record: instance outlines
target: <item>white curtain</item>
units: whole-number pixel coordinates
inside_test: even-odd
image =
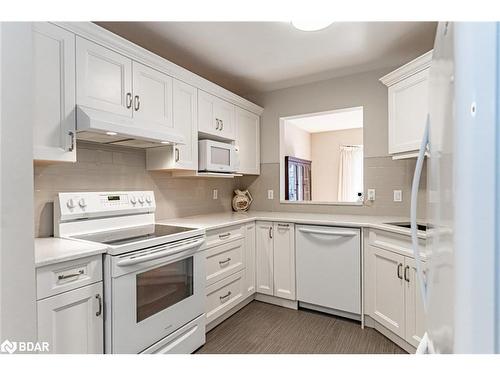
[[[358,200],[358,193],[363,191],[363,147],[359,145],[342,145],[340,149],[339,176],[338,181],[338,201],[343,202],[354,202]]]

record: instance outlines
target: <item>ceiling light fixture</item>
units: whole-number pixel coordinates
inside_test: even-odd
[[[307,20],[291,21],[292,26],[299,30],[304,31],[318,31],[326,28],[332,24],[333,22],[330,20],[319,20],[315,19],[317,20]]]
[[[108,131],[105,133],[110,136],[114,136],[118,134],[116,132]]]

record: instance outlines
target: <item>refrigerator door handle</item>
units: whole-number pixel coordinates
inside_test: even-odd
[[[429,133],[430,117],[427,115],[426,123],[422,140],[416,164],[413,180],[411,194],[411,200],[410,217],[411,227],[412,247],[416,264],[418,278],[418,282],[421,292],[423,303],[424,311],[427,312],[427,287],[424,278],[418,245],[417,226],[417,213],[418,191],[425,155],[429,141]]]

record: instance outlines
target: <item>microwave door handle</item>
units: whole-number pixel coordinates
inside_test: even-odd
[[[201,239],[191,243],[181,246],[171,248],[167,248],[165,251],[161,251],[131,258],[126,258],[118,261],[117,264],[119,266],[128,266],[160,258],[167,256],[173,255],[181,252],[195,248],[201,245],[205,242],[205,239]]]

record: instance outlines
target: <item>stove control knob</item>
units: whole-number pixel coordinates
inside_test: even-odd
[[[130,201],[134,206],[137,202],[137,198],[135,196],[131,196]]]
[[[82,209],[86,207],[87,205],[87,204],[84,198],[81,198],[79,201],[79,205]]]
[[[146,197],[146,202],[150,204],[152,203],[152,198],[149,196]]]
[[[74,200],[71,197],[67,202],[67,207],[71,209],[75,208],[76,205]]]
[[[140,196],[138,200],[139,200],[139,203],[144,204],[145,200],[144,201],[144,196]]]

